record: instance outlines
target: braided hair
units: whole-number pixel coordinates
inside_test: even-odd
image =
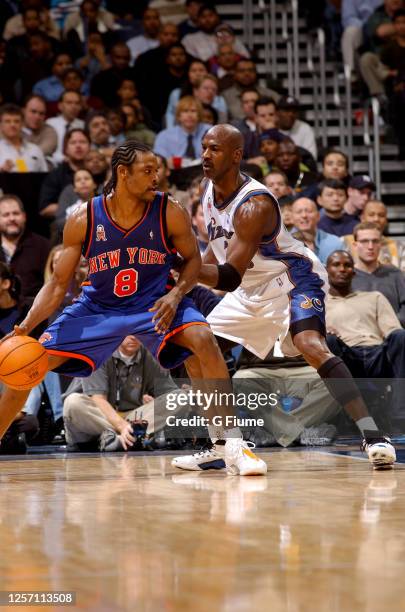
[[[8,290],[10,297],[18,303],[21,295],[21,283],[20,278],[13,273],[8,265],[4,262],[0,262],[0,276],[1,280],[10,280],[10,286]]]
[[[137,154],[151,152],[151,148],[144,144],[134,140],[129,140],[115,149],[113,153],[111,162],[112,174],[110,179],[105,186],[103,192],[106,197],[111,191],[115,190],[117,183],[117,169],[119,165],[130,166],[137,158]]]

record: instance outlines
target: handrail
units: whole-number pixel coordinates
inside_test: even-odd
[[[339,119],[339,148],[344,151],[346,146],[345,131],[345,114],[340,93],[339,88],[339,74],[335,71],[333,79],[333,99],[335,107],[338,111]]]
[[[243,22],[244,27],[243,30],[243,38],[245,43],[250,51],[253,47],[253,20],[254,8],[252,0],[243,0],[243,13],[244,17]]]
[[[381,172],[380,149],[380,103],[377,97],[372,97],[365,102],[363,116],[363,126],[364,130],[363,135],[363,141],[368,150],[369,172],[375,183],[376,187],[376,196],[379,200],[381,197]],[[371,134],[370,127],[370,121],[369,112],[371,108],[373,119],[373,129]]]
[[[299,57],[299,38],[298,15],[298,0],[291,0],[292,16],[292,42],[293,64],[293,94],[299,101],[300,95],[300,80]]]
[[[314,62],[314,36],[308,35],[307,39],[307,65],[308,71],[312,74],[313,84],[313,99],[314,121],[314,127],[316,138],[321,141],[324,148],[327,148],[327,112],[326,89],[325,47],[325,36],[323,30],[319,28],[316,40],[319,50],[319,72]]]
[[[272,76],[276,81],[278,77],[277,68],[277,42],[276,19],[276,0],[270,0],[270,19],[271,45],[272,67]]]
[[[283,5],[282,14],[282,38],[286,45],[287,53],[287,69],[288,91],[289,95],[294,95],[294,88],[293,65],[293,53],[291,37],[288,31],[288,10],[287,3]]]
[[[350,66],[346,64],[344,67],[345,89],[346,97],[346,125],[347,147],[347,152],[349,160],[349,167],[353,167],[353,133],[352,110],[352,85],[351,83],[352,71]]]
[[[325,34],[323,29],[319,28],[317,31],[317,36],[319,48],[320,62],[320,83],[321,105],[322,135],[321,133],[323,146],[327,147],[327,111],[326,88],[326,62],[325,39]]]
[[[273,43],[276,35],[275,28],[275,22],[269,17],[269,13],[271,10],[271,5],[275,4],[275,0],[271,0],[270,7],[266,4],[265,0],[259,0],[259,10],[263,16],[264,36],[264,65],[266,78],[269,75],[276,79],[276,75],[274,74],[276,63],[275,59],[276,57],[273,47]],[[270,52],[270,43],[273,49]],[[270,31],[270,37],[268,34]]]
[[[313,101],[314,121],[313,121],[316,140],[320,139],[321,132],[320,129],[320,111],[319,113],[320,106],[319,104],[320,98],[318,95],[319,85],[319,81],[317,72],[315,69],[313,53],[313,39],[310,35],[307,38],[307,65],[308,71],[312,76]]]
[[[377,97],[373,97],[372,100],[373,122],[374,138],[375,171],[374,177],[376,184],[376,191],[378,199],[382,198],[381,197],[381,163],[380,140],[380,103]]]

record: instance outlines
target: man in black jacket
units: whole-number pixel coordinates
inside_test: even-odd
[[[98,98],[107,108],[114,108],[120,104],[120,100],[117,91],[123,79],[135,81],[135,73],[134,68],[130,67],[130,51],[125,42],[117,42],[112,48],[110,53],[111,63],[111,67],[101,71],[92,79],[90,92],[92,97]]]
[[[30,306],[43,284],[45,266],[50,248],[49,242],[43,237],[30,231],[26,225],[26,215],[23,204],[18,196],[11,194],[6,194],[0,197],[0,260],[9,265],[13,273],[19,276],[21,283],[21,293],[22,301]]]

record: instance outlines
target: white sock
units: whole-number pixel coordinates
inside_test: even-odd
[[[371,416],[367,416],[369,417],[364,417],[356,421],[356,425],[359,429],[363,435],[365,430],[379,431],[379,429],[376,424],[374,420]]]
[[[221,426],[208,425],[207,429],[212,443],[215,444],[219,440],[225,440],[231,438],[241,438],[243,437],[239,427],[234,427],[226,430]]]
[[[243,437],[242,433],[239,427],[232,427],[234,428],[226,429],[224,433],[225,437],[225,439],[238,438],[243,438]]]
[[[224,430],[222,426],[208,425],[207,427],[209,435],[210,438],[212,443],[214,444],[219,440],[224,440],[225,438],[225,434]]]

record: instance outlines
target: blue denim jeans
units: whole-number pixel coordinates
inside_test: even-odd
[[[27,414],[33,415],[37,415],[39,411],[41,403],[42,395],[45,389],[48,395],[55,421],[62,417],[63,413],[63,403],[61,397],[61,389],[59,377],[55,372],[49,371],[43,382],[32,389],[22,410]]]

